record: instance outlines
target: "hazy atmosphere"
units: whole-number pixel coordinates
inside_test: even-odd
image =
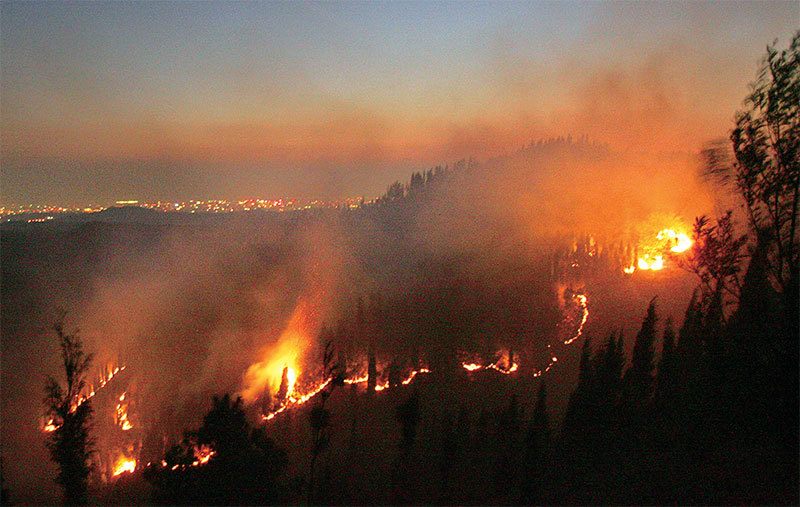
[[[798,504],[798,287],[800,272],[800,6],[785,2],[11,2],[0,3],[1,169],[0,192],[2,504],[185,505],[395,505]]]
[[[488,158],[514,150],[533,139],[572,134],[627,151],[696,151],[709,138],[724,137],[765,46],[776,38],[787,38],[798,24],[798,4],[791,2],[401,2],[377,3],[212,2],[208,3],[4,2],[2,6],[2,204],[105,204],[122,199],[161,200],[270,198],[277,197],[314,198],[377,197],[389,183],[411,172],[466,157]]]

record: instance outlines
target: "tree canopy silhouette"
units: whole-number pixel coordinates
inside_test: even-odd
[[[47,443],[51,458],[60,467],[56,481],[63,487],[65,503],[71,505],[87,503],[88,478],[91,470],[90,457],[93,451],[93,440],[90,435],[92,413],[91,400],[81,401],[80,396],[86,385],[85,375],[91,363],[92,355],[84,353],[82,342],[77,332],[71,333],[65,331],[62,320],[54,326],[59,340],[66,384],[66,389],[54,377],[48,377],[45,392],[44,404],[48,415],[56,427],[52,432]]]

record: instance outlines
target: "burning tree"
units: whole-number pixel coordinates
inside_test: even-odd
[[[63,323],[59,322],[54,327],[59,339],[66,381],[66,389],[52,377],[48,377],[45,393],[44,403],[54,428],[47,444],[52,459],[59,467],[57,482],[63,487],[65,504],[86,504],[88,479],[91,468],[89,460],[92,452],[93,440],[89,434],[92,412],[90,400],[81,400],[81,393],[86,385],[85,376],[92,359],[92,354],[84,354],[82,343],[77,333],[71,334],[64,330]]]

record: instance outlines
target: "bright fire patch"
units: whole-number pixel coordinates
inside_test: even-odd
[[[639,243],[639,250],[640,254],[635,263],[623,269],[624,273],[631,274],[636,270],[648,271],[657,271],[665,268],[665,257],[676,254],[680,254],[690,249],[693,243],[689,235],[674,228],[666,228],[660,230],[651,241],[644,241]]]
[[[135,471],[136,465],[136,459],[128,459],[124,457],[120,457],[115,466],[113,474],[115,477],[123,473],[131,473]]]

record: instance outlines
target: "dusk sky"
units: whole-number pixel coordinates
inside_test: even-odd
[[[697,151],[707,140],[726,136],[768,43],[777,38],[784,48],[800,23],[798,2],[490,2],[292,3],[200,2],[3,2],[1,6],[2,62],[2,204],[106,204],[118,199],[162,200],[260,197],[336,198],[379,195],[393,180],[407,180],[410,172],[472,156],[481,159],[512,151],[534,138],[583,134],[620,150]]]

